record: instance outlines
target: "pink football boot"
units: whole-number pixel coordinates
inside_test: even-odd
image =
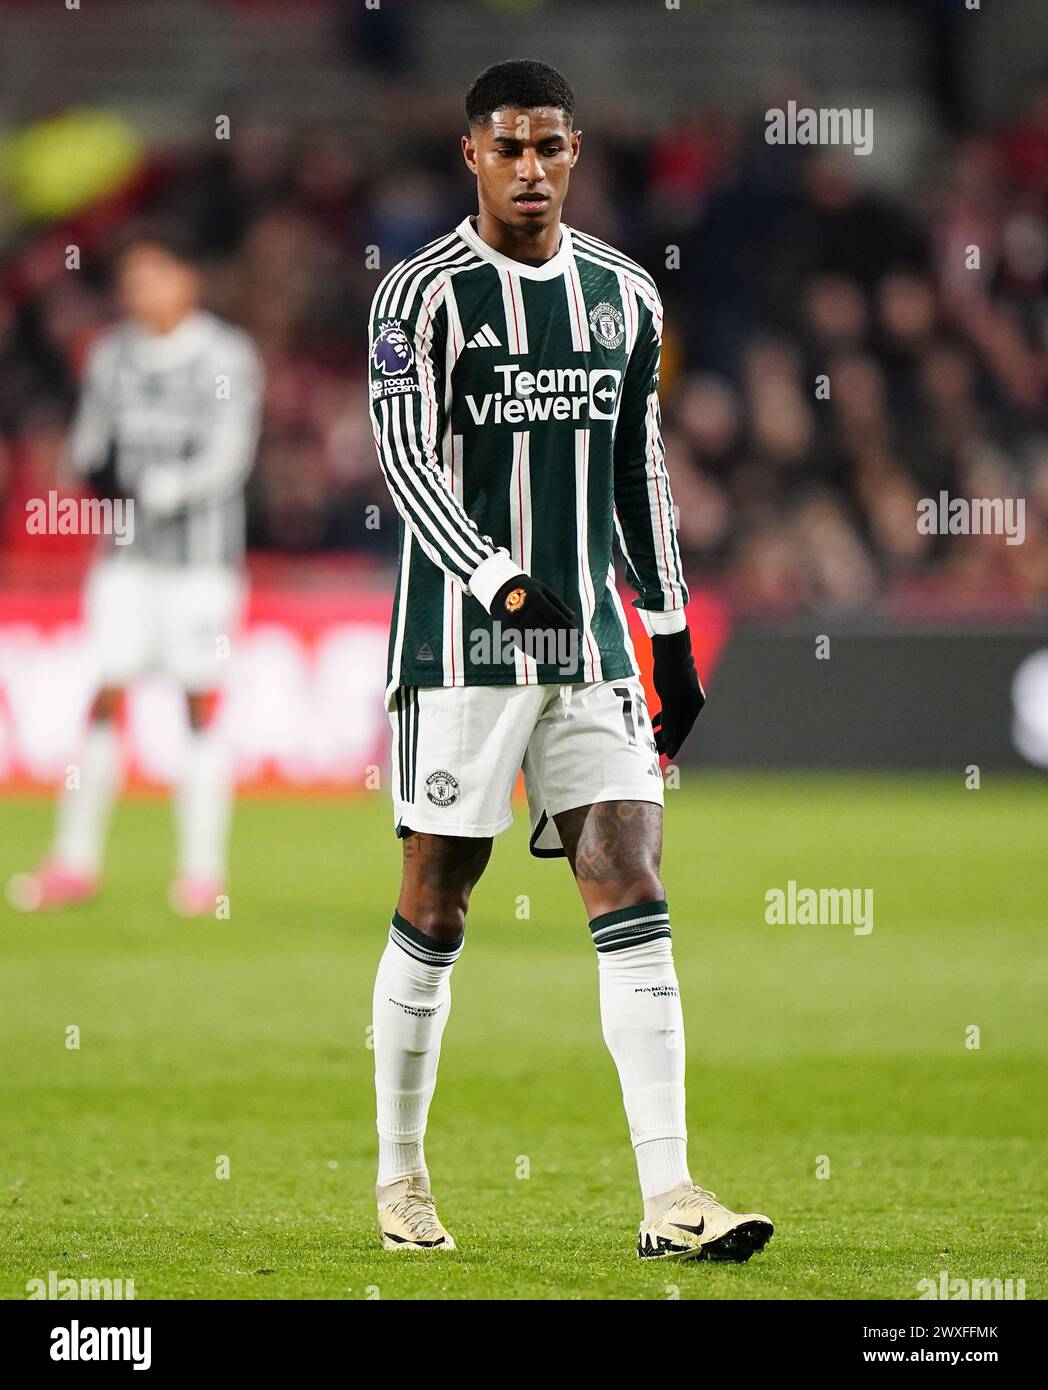
[[[101,878],[97,875],[70,869],[53,860],[48,860],[36,873],[15,874],[7,884],[7,900],[16,910],[27,912],[45,911],[80,905],[93,899],[101,890]]]
[[[185,917],[202,917],[215,916],[218,906],[218,901],[223,893],[223,887],[218,880],[182,875],[171,886],[169,893],[169,905],[176,914]]]

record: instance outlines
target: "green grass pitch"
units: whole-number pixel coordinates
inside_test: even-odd
[[[600,1035],[594,953],[567,866],[528,857],[522,808],[475,894],[426,1148],[442,1214],[461,1247],[445,1256],[382,1253],[374,1230],[370,993],[396,887],[398,856],[386,799],[248,801],[237,808],[230,919],[184,924],[165,909],[171,814],[162,800],[125,803],[114,827],[104,899],[67,915],[25,919],[0,906],[0,1296],[20,1299],[30,1278],[131,1278],[141,1298],[606,1298],[649,1299],[916,1298],[921,1278],[1025,1278],[1027,1299],[1046,1295],[1048,869],[1045,784],[989,781],[968,792],[961,778],[717,777],[685,770],[683,789],[669,793],[664,870],[688,1029],[688,1092],[693,1176],[733,1206],[767,1211],[778,1228],[767,1250],[744,1266],[639,1264],[633,1254],[640,1203],[615,1074]],[[765,925],[764,892],[792,879],[802,886],[872,888],[875,929],[860,937],[846,927]],[[45,800],[0,802],[0,874],[37,860],[52,819]],[[965,1047],[971,1024],[981,1029],[980,1048]],[[65,1045],[71,1025],[81,1030],[78,1051]]]

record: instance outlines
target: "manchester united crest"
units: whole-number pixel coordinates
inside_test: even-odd
[[[445,770],[439,770],[432,773],[426,780],[425,784],[427,797],[434,805],[443,807],[452,805],[458,799],[460,790],[458,781],[451,773]]]
[[[617,348],[624,340],[624,322],[622,313],[617,307],[607,302],[601,302],[590,311],[589,322],[591,333],[601,345],[609,349]]]

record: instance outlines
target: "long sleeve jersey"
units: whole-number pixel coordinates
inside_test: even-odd
[[[194,312],[167,335],[154,335],[127,321],[101,336],[90,354],[68,448],[72,469],[85,478],[107,471],[119,496],[142,491],[144,475],[155,468],[167,472],[168,502],[162,511],[150,510],[146,500],[136,497],[132,543],[113,548],[113,554],[178,567],[237,564],[244,550],[244,485],[254,461],[259,430],[263,377],[259,356],[247,334],[207,312]]]
[[[637,667],[615,580],[614,541],[617,534],[637,607],[648,633],[681,630],[688,596],[680,562],[661,431],[658,389],[663,313],[655,282],[640,266],[605,243],[563,225],[559,251],[544,264],[530,265],[505,257],[481,241],[468,217],[455,230],[402,261],[384,277],[373,299],[370,324],[370,405],[379,461],[401,521],[399,570],[390,635],[387,694],[399,686],[564,683],[561,669],[516,651],[508,664],[486,608],[505,581],[522,570],[549,585],[578,614],[581,637],[578,682],[600,681],[636,673]]]

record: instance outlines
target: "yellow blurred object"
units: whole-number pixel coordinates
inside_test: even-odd
[[[82,106],[33,123],[9,139],[0,156],[0,167],[7,195],[20,218],[51,220],[69,215],[85,205],[100,198],[119,186],[140,162],[143,147],[131,126],[117,115]]]
[[[665,322],[664,327],[660,369],[660,395],[665,398],[671,395],[684,364],[685,358],[684,346],[681,336],[670,322]]]

